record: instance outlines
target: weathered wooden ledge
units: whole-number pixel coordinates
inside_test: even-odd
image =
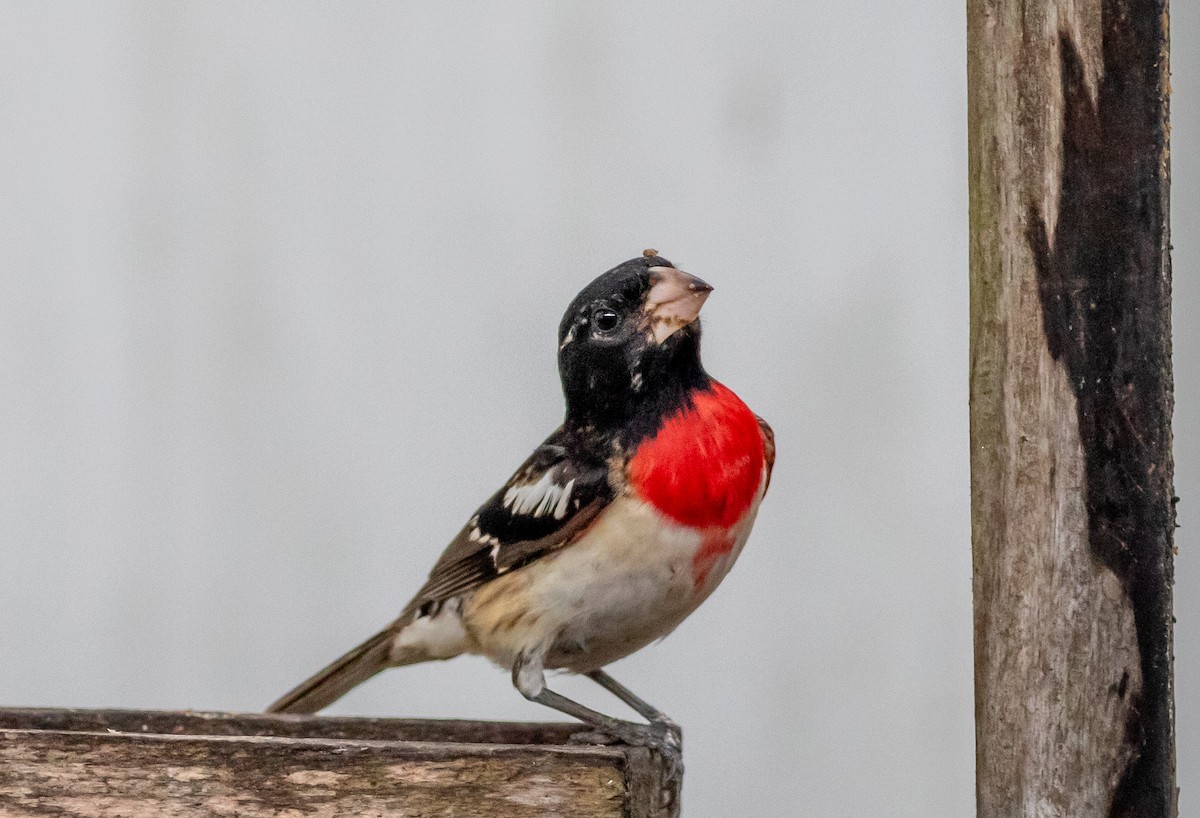
[[[680,781],[668,779],[663,759],[645,748],[569,744],[579,725],[118,710],[0,709],[0,816],[89,816],[93,818],[156,816],[272,816],[279,818],[362,816],[503,816],[510,818],[558,815],[585,818],[666,818],[677,813]]]

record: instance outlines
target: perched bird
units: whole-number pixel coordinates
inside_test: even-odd
[[[511,670],[514,687],[528,699],[564,712],[619,740],[679,754],[680,731],[667,717],[615,681],[601,668],[670,633],[715,590],[743,549],[769,481],[774,459],[773,431],[731,391],[710,377],[701,365],[699,311],[713,288],[649,250],[594,279],[569,305],[558,330],[558,364],[566,403],[565,420],[472,517],[436,563],[427,581],[392,624],[275,702],[270,712],[314,713],[385,668],[475,653]],[[544,670],[561,668],[591,677],[649,721],[644,725],[609,717],[548,689]]]

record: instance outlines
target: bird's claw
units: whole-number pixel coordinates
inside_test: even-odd
[[[666,719],[648,724],[646,730],[650,738],[644,746],[659,750],[664,753],[673,753],[680,756],[682,752],[682,732],[678,725]]]
[[[632,746],[643,747],[657,752],[663,759],[667,782],[681,782],[684,769],[682,754],[682,732],[679,726],[670,720],[663,717],[648,724],[622,723],[591,731],[584,731],[570,735],[569,741],[574,744],[610,745],[619,742]]]
[[[682,730],[678,724],[664,716],[656,720],[651,724],[660,726],[666,733],[669,741],[673,744],[676,749],[682,751]]]

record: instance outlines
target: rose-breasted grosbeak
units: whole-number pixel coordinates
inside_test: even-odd
[[[526,698],[559,710],[627,743],[654,746],[678,756],[679,731],[669,719],[608,676],[601,668],[668,634],[713,591],[734,563],[749,535],[774,462],[773,432],[733,392],[710,377],[701,365],[699,311],[713,288],[649,250],[594,279],[570,304],[559,327],[559,369],[566,401],[565,421],[476,513],[446,549],[426,581],[395,622],[271,705],[271,712],[316,712],[384,668],[477,652],[512,671],[513,684]],[[543,670],[560,668],[588,675],[651,722],[642,726],[603,715],[547,688]]]

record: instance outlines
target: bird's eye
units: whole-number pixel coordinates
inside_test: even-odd
[[[615,311],[606,308],[596,309],[592,316],[592,323],[597,330],[603,332],[608,332],[616,328],[620,320],[618,315]]]

